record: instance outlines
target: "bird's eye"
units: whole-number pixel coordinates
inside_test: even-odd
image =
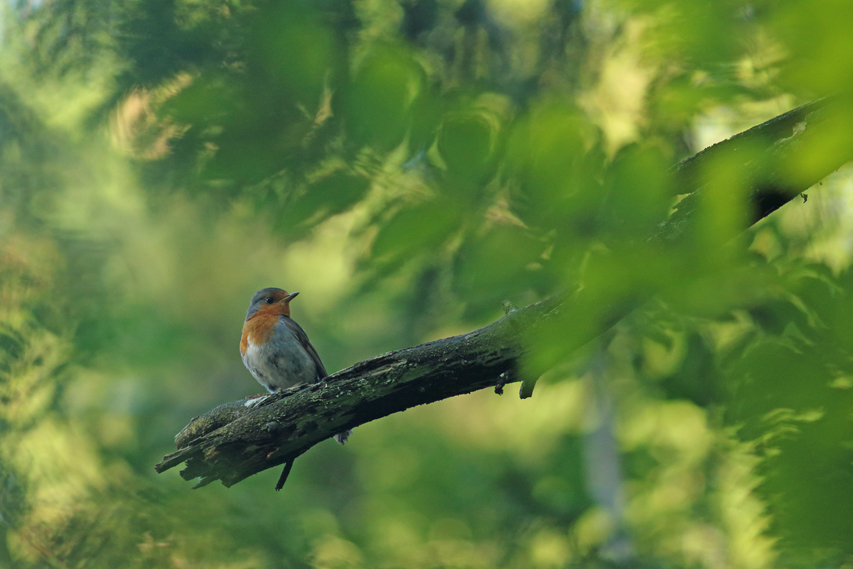
[[[273,297],[268,297],[265,299],[267,304],[273,304],[274,300]]]

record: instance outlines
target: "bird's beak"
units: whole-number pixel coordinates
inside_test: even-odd
[[[289,294],[282,300],[289,302],[298,295],[299,295],[299,292],[293,292]]]

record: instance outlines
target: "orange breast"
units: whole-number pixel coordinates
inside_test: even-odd
[[[254,314],[244,323],[240,347],[241,354],[245,354],[249,340],[254,344],[263,344],[268,341],[278,323],[279,315],[269,312],[263,312],[259,311]]]

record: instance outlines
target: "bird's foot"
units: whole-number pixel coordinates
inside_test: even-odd
[[[258,406],[264,403],[268,398],[269,394],[265,395],[250,396],[244,404],[245,407],[249,408],[253,408]]]

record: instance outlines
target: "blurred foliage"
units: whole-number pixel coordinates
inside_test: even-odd
[[[842,1],[484,0],[239,0],[17,1],[0,7],[0,508],[0,566],[19,567],[646,567],[842,567],[853,563],[853,272],[850,267],[851,175],[844,169],[733,241],[748,223],[747,186],[725,154],[696,174],[708,197],[682,242],[669,246],[647,240],[686,189],[673,180],[671,165],[694,152],[810,99],[851,89],[850,4]],[[294,311],[331,371],[393,349],[473,329],[500,316],[503,299],[521,305],[583,286],[589,303],[554,325],[531,347],[531,361],[555,362],[529,401],[479,392],[361,426],[345,448],[326,443],[300,458],[283,493],[273,495],[274,473],[228,488],[193,491],[172,472],[157,477],[152,469],[186,421],[218,404],[260,391],[236,355],[247,298],[266,285],[303,291]],[[789,177],[804,176],[819,166],[853,127],[849,114],[836,117],[838,136],[784,166]],[[570,355],[563,346],[610,321],[617,306],[658,293],[600,339]]]

